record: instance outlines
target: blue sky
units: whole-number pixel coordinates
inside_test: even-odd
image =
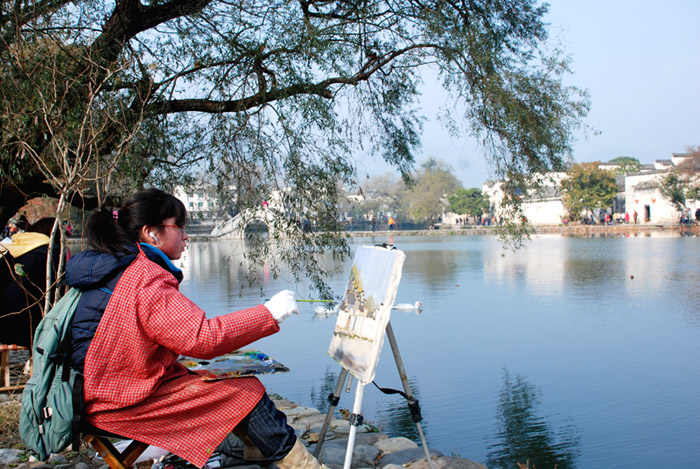
[[[591,0],[584,2],[565,0],[551,0],[547,21],[550,25],[550,38],[561,43],[572,59],[573,74],[568,81],[579,88],[588,89],[591,99],[591,110],[585,122],[598,131],[599,135],[579,135],[574,147],[574,160],[579,161],[607,161],[618,156],[634,156],[644,163],[670,158],[671,153],[685,151],[689,145],[700,145],[700,29],[700,2],[695,0],[641,1],[619,0]],[[426,85],[422,105],[423,111],[429,120],[425,125],[423,139],[423,155],[418,157],[419,163],[431,155],[441,159],[453,166],[456,175],[466,187],[479,187],[490,175],[483,152],[475,141],[467,138],[454,139],[443,130],[435,118],[439,104],[445,103],[445,97],[432,86]],[[390,168],[364,157],[359,163],[358,173],[374,175],[386,172]]]

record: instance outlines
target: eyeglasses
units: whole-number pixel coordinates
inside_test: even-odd
[[[176,228],[180,230],[181,234],[185,234],[186,232],[186,227],[181,227],[176,225],[168,224],[162,224],[159,226],[166,227]]]

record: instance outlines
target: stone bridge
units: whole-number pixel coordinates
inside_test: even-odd
[[[263,224],[267,227],[269,236],[273,236],[274,225],[273,221],[274,217],[271,211],[266,209],[261,208],[256,210],[252,210],[248,209],[241,212],[232,217],[227,217],[217,223],[209,236],[230,239],[244,238],[246,228],[252,224],[259,223]]]

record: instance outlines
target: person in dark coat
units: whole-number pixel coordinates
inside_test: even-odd
[[[44,218],[27,227],[26,231],[13,234],[10,243],[0,244],[0,297],[3,301],[0,305],[0,343],[20,345],[31,348],[34,332],[43,316],[44,295],[46,290],[46,267],[50,232],[54,222],[54,218]],[[53,280],[56,276],[59,257],[59,246],[54,250],[53,263],[54,267]]]

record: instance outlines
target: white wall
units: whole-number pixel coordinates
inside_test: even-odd
[[[561,198],[552,198],[540,199],[533,197],[529,200],[523,201],[521,207],[524,215],[532,226],[555,225],[561,225],[563,218],[568,218],[567,212]],[[504,214],[500,206],[504,196],[502,188],[503,182],[496,182],[482,185],[482,191],[489,196],[492,209],[498,219],[504,218]],[[540,181],[544,185],[560,187],[561,181],[566,175],[563,173],[553,173]]]
[[[665,172],[660,174],[647,174],[631,175],[626,177],[625,182],[626,211],[630,214],[630,222],[633,222],[633,213],[637,211],[639,224],[673,224],[678,223],[680,214],[672,203],[662,195],[660,189],[654,186],[665,176]],[[649,220],[645,220],[647,212],[647,206],[650,215]]]
[[[551,225],[559,225],[563,223],[563,219],[568,218],[567,211],[561,199],[548,199],[546,200],[533,201],[523,202],[522,207],[524,216],[528,219],[529,223],[534,226]]]

